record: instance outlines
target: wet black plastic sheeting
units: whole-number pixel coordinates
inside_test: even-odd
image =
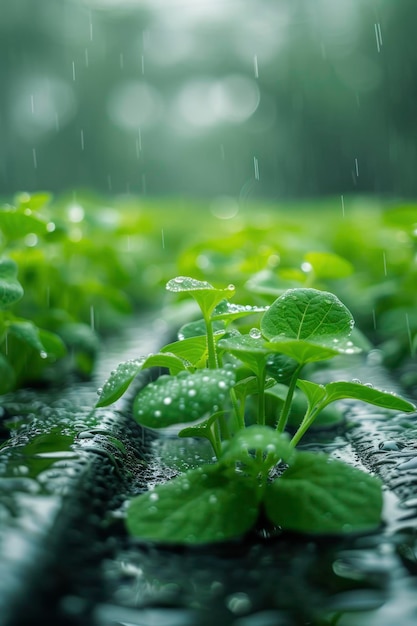
[[[387,524],[379,533],[365,537],[316,540],[294,536],[267,538],[253,534],[240,541],[204,548],[165,549],[127,537],[124,530],[121,507],[128,496],[146,486],[146,481],[165,476],[170,472],[154,463],[145,464],[152,439],[134,423],[122,403],[116,409],[92,410],[96,397],[94,385],[81,385],[55,395],[29,392],[6,398],[5,405],[9,425],[14,423],[11,437],[0,452],[0,482],[2,489],[0,504],[0,608],[3,626],[46,624],[113,626],[131,625],[142,626],[210,625],[267,626],[319,624],[326,614],[342,611],[341,626],[392,626],[392,607],[401,613],[402,626],[416,624],[417,590],[413,574],[415,570],[416,469],[413,465],[413,448],[416,434],[414,417],[383,415],[382,410],[346,402],[348,429],[334,438],[324,434],[318,448],[379,474],[388,486]],[[97,376],[100,383],[119,360],[136,357],[153,350],[146,338],[153,335],[142,326],[142,336],[135,328],[125,348],[118,341],[112,358],[101,365]],[[363,381],[393,388],[378,364],[357,361],[354,367],[355,377],[344,370],[335,375],[340,378],[362,377]]]

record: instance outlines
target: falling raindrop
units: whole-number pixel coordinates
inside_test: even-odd
[[[381,50],[382,44],[382,38],[381,27],[380,23],[375,23],[374,25],[375,35],[377,48],[378,54]]]
[[[255,179],[258,180],[260,179],[259,172],[259,166],[258,159],[254,156],[253,160],[254,162],[254,171]]]
[[[387,276],[387,267],[386,254],[384,250],[383,255],[383,261],[384,275]]]
[[[94,305],[91,305],[90,308],[90,325],[93,331],[95,330],[95,314]]]
[[[408,313],[405,313],[406,324],[408,340],[409,345],[410,349],[411,356],[413,356],[413,343],[410,325]]]
[[[38,166],[37,160],[37,156],[35,147],[34,149],[33,147],[32,152],[34,168],[37,169],[37,164]]]
[[[256,54],[254,56],[254,72],[255,78],[258,78],[259,76],[258,62],[258,58]]]

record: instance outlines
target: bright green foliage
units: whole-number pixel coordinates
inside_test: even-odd
[[[350,335],[354,324],[353,316],[334,294],[313,289],[305,289],[301,288],[288,290],[274,302],[264,315],[261,322],[262,335],[271,340],[277,337],[281,337],[307,340],[318,343],[322,341],[345,339]]]
[[[205,465],[181,475],[145,494],[133,499],[130,503],[127,516],[127,525],[130,532],[144,539],[166,543],[175,543],[200,544],[222,541],[243,535],[253,527],[258,516],[258,505],[260,494],[258,482],[252,477],[239,475],[220,465]]]
[[[226,289],[215,289],[212,285],[205,281],[200,281],[189,277],[179,276],[169,281],[166,287],[168,291],[179,293],[189,293],[195,299],[202,311],[204,318],[211,315],[214,309],[221,301],[234,295],[235,289],[233,285],[229,285]]]
[[[134,404],[134,417],[142,425],[154,428],[166,427],[178,423],[195,421],[210,412],[217,411],[226,398],[226,394],[232,387],[235,381],[234,372],[230,369],[220,369],[213,371],[206,369],[201,369],[192,374],[185,371],[175,376],[160,376],[155,382],[151,382],[137,394]]]
[[[300,532],[318,534],[343,534],[353,532],[365,532],[376,529],[381,523],[382,500],[381,485],[378,480],[353,467],[322,454],[304,453],[297,454],[293,462],[280,479],[276,480],[266,487],[265,508],[270,520],[284,529]]]
[[[336,254],[327,252],[308,252],[303,260],[311,266],[311,272],[313,272],[316,279],[337,279],[349,276],[353,273],[354,269],[352,264],[345,259]]]
[[[253,425],[239,431],[230,441],[226,443],[221,455],[221,462],[233,464],[240,463],[246,468],[250,467],[255,475],[259,472],[267,477],[267,472],[281,460],[288,462],[294,455],[294,451],[287,436],[264,426]]]
[[[381,522],[382,499],[380,482],[366,473],[325,456],[298,452],[294,447],[330,403],[345,399],[355,399],[393,410],[415,412],[415,406],[400,397],[357,382],[341,381],[321,385],[300,378],[303,367],[341,355],[349,356],[360,352],[350,339],[354,323],[351,313],[332,293],[304,287],[285,291],[266,309],[240,306],[236,309],[224,299],[226,290],[215,289],[209,283],[182,276],[168,282],[167,290],[194,297],[200,306],[204,320],[182,327],[179,341],[169,344],[153,357],[139,359],[122,374],[117,370],[104,385],[98,406],[107,405],[126,390],[140,369],[154,365],[166,366],[171,372],[149,383],[136,395],[133,408],[134,417],[143,426],[158,428],[194,422],[179,432],[180,437],[199,437],[209,441],[217,458],[217,463],[191,470],[133,500],[128,510],[127,521],[129,530],[140,537],[163,542],[196,544],[236,537],[248,531],[262,513],[274,524],[288,530],[311,533],[344,533],[369,531],[377,528]],[[261,315],[260,325],[243,334],[232,324],[245,313]],[[285,431],[293,406],[305,413],[295,421],[295,433],[290,441]],[[310,258],[320,270],[325,275],[325,259]],[[215,337],[214,324],[222,321],[231,325],[219,327]],[[279,414],[268,414],[269,407],[275,407]],[[341,262],[337,273],[348,272]],[[271,474],[280,465],[281,475]]]
[[[17,265],[11,259],[3,258],[0,261],[0,309],[6,309],[23,297],[23,289],[17,278]]]

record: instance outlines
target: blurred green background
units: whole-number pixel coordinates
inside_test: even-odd
[[[237,199],[301,197],[361,193],[415,196],[417,183],[416,103],[417,99],[417,47],[415,43],[417,4],[410,0],[148,0],[16,0],[2,3],[0,25],[0,193],[5,197],[19,190],[46,189],[57,192],[85,187],[106,193],[187,196],[230,196]]]

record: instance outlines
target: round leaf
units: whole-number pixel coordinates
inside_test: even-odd
[[[360,470],[322,454],[304,453],[297,453],[294,461],[282,476],[267,486],[265,497],[265,507],[267,515],[273,523],[285,529],[305,533],[336,533],[365,532],[374,530],[380,525],[383,500],[380,481]]]
[[[129,504],[126,523],[130,533],[143,539],[157,542],[168,543],[202,544],[210,542],[218,542],[241,536],[253,527],[258,516],[260,491],[257,481],[249,476],[241,476],[216,464],[203,466],[181,475],[145,494],[134,498]]]
[[[151,382],[138,393],[134,402],[134,417],[140,424],[153,428],[167,427],[175,424],[195,421],[209,412],[217,411],[227,397],[227,393],[235,383],[235,373],[230,369],[223,368],[218,370],[204,369],[198,370],[192,374],[188,372],[181,372],[176,376],[160,376],[155,382]]]
[[[208,317],[219,302],[226,298],[231,298],[235,292],[235,287],[231,285],[224,289],[216,289],[211,284],[206,281],[200,281],[190,277],[180,276],[170,280],[166,285],[166,289],[171,292],[180,293],[187,292],[195,299],[203,313],[204,317]]]
[[[256,462],[258,453],[268,458],[266,471],[278,463],[279,460],[287,460],[294,454],[294,449],[290,445],[289,440],[286,434],[279,433],[268,426],[253,425],[239,431],[225,446],[221,458],[221,462],[234,463],[238,461],[244,464],[251,464],[252,460]]]
[[[273,303],[261,320],[261,329],[264,336],[270,340],[278,336],[289,339],[302,339],[320,343],[320,340],[347,338],[352,332],[354,321],[350,312],[334,294],[313,289],[300,288],[288,290]]]

